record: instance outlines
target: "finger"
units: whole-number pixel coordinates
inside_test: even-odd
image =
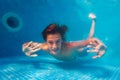
[[[98,45],[93,48],[99,50],[100,50],[101,46],[102,45]]]
[[[102,56],[97,56],[99,55],[91,57],[94,59],[99,58]]]
[[[34,48],[40,46],[40,43],[33,43],[31,47]]]
[[[87,48],[92,48],[94,46],[90,45],[87,45]]]
[[[33,42],[32,41],[30,45],[29,43],[29,47],[31,47],[31,48],[35,46],[34,44],[36,43]]]
[[[102,43],[99,39],[95,38],[95,43],[101,45],[102,45]]]
[[[24,51],[26,47],[27,42],[26,44],[25,42],[22,46],[22,51]]]
[[[95,47],[99,44],[95,42],[94,41],[92,45]]]
[[[36,54],[26,53],[25,52],[26,56],[33,57],[37,57],[39,55]]]
[[[33,50],[31,50],[32,53],[37,51],[41,49],[38,49],[40,48]]]
[[[96,46],[92,45],[87,45],[87,48],[97,49]]]
[[[105,50],[101,50],[100,52],[99,50],[98,56],[103,56],[105,52]]]
[[[27,48],[29,47],[24,46],[23,45],[22,50],[23,52],[29,49]]]
[[[40,43],[31,43],[30,47],[33,48],[39,44]]]
[[[31,54],[30,57],[37,57],[39,55],[35,54]]]
[[[38,46],[32,47],[28,47],[29,52],[31,52],[32,53],[37,51],[41,49],[40,44],[36,45]]]
[[[93,59],[102,57],[104,55],[105,51],[104,49],[103,51],[99,51],[99,53],[95,56],[92,57]]]
[[[41,47],[40,44],[37,44],[37,45],[33,47],[33,50],[38,49],[42,48]]]
[[[92,41],[88,43],[90,44],[90,45],[94,43]]]
[[[32,41],[30,42],[29,42],[27,46],[23,47],[26,48],[28,48],[31,52],[34,48],[34,46],[35,48],[38,43],[33,43]],[[38,46],[37,45],[37,47],[38,47]]]
[[[24,54],[27,56],[30,56],[31,53],[28,52]]]
[[[87,50],[87,52],[98,52],[98,50]]]
[[[29,47],[32,43],[32,41],[31,41],[26,45],[23,47],[25,48]]]
[[[32,50],[34,50],[30,47],[26,47],[28,48],[25,48],[24,52],[27,53],[32,53]]]

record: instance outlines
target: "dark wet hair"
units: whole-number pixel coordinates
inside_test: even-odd
[[[43,30],[42,35],[44,40],[46,41],[47,35],[52,34],[54,34],[59,33],[61,36],[63,41],[65,41],[65,34],[67,30],[67,26],[65,25],[51,24],[50,24]]]

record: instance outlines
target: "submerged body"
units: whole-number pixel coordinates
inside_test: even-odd
[[[95,19],[96,18],[93,14],[92,16],[90,16],[92,20],[92,24],[88,38],[85,40],[76,41],[70,42],[65,42],[64,39],[64,35],[66,28],[65,26],[59,27],[59,26],[54,24],[50,24],[43,32],[43,37],[45,41],[45,43],[41,43],[31,42],[33,41],[26,43],[24,43],[23,46],[23,53],[24,51],[26,55],[31,57],[35,57],[38,55],[36,54],[32,54],[35,52],[42,49],[42,50],[46,51],[51,55],[57,59],[62,60],[70,60],[74,59],[79,56],[80,53],[81,55],[82,51],[83,53],[84,47],[92,48],[92,50],[88,50],[88,52],[95,52],[98,54],[92,57],[94,58],[98,58],[102,56],[105,52],[106,51],[106,47],[99,39],[95,38],[93,38],[94,33]]]
[[[30,42],[23,45],[29,45],[30,48],[31,46],[34,53],[34,49],[36,53],[36,48],[38,52],[38,50],[42,50],[46,51],[51,55],[57,59],[62,60],[70,60],[75,59],[80,53],[81,55],[82,50],[79,50],[84,48],[82,47],[88,46],[86,45],[90,44],[90,40],[92,41],[94,39],[83,40],[84,41],[69,42],[63,42],[61,41],[61,36],[58,34],[56,34],[52,35],[48,35],[48,39],[46,40],[49,40],[45,43],[40,43]],[[32,57],[36,57],[38,55],[36,54],[31,53],[31,49],[29,53],[29,51],[25,52],[26,54],[27,55]]]

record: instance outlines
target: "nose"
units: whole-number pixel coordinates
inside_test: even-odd
[[[57,49],[57,44],[55,42],[52,47],[53,49]]]

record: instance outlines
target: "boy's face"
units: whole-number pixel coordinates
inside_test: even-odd
[[[60,34],[58,33],[54,34],[48,34],[46,40],[46,42],[48,46],[50,53],[55,54],[59,53],[61,51],[62,39]]]

